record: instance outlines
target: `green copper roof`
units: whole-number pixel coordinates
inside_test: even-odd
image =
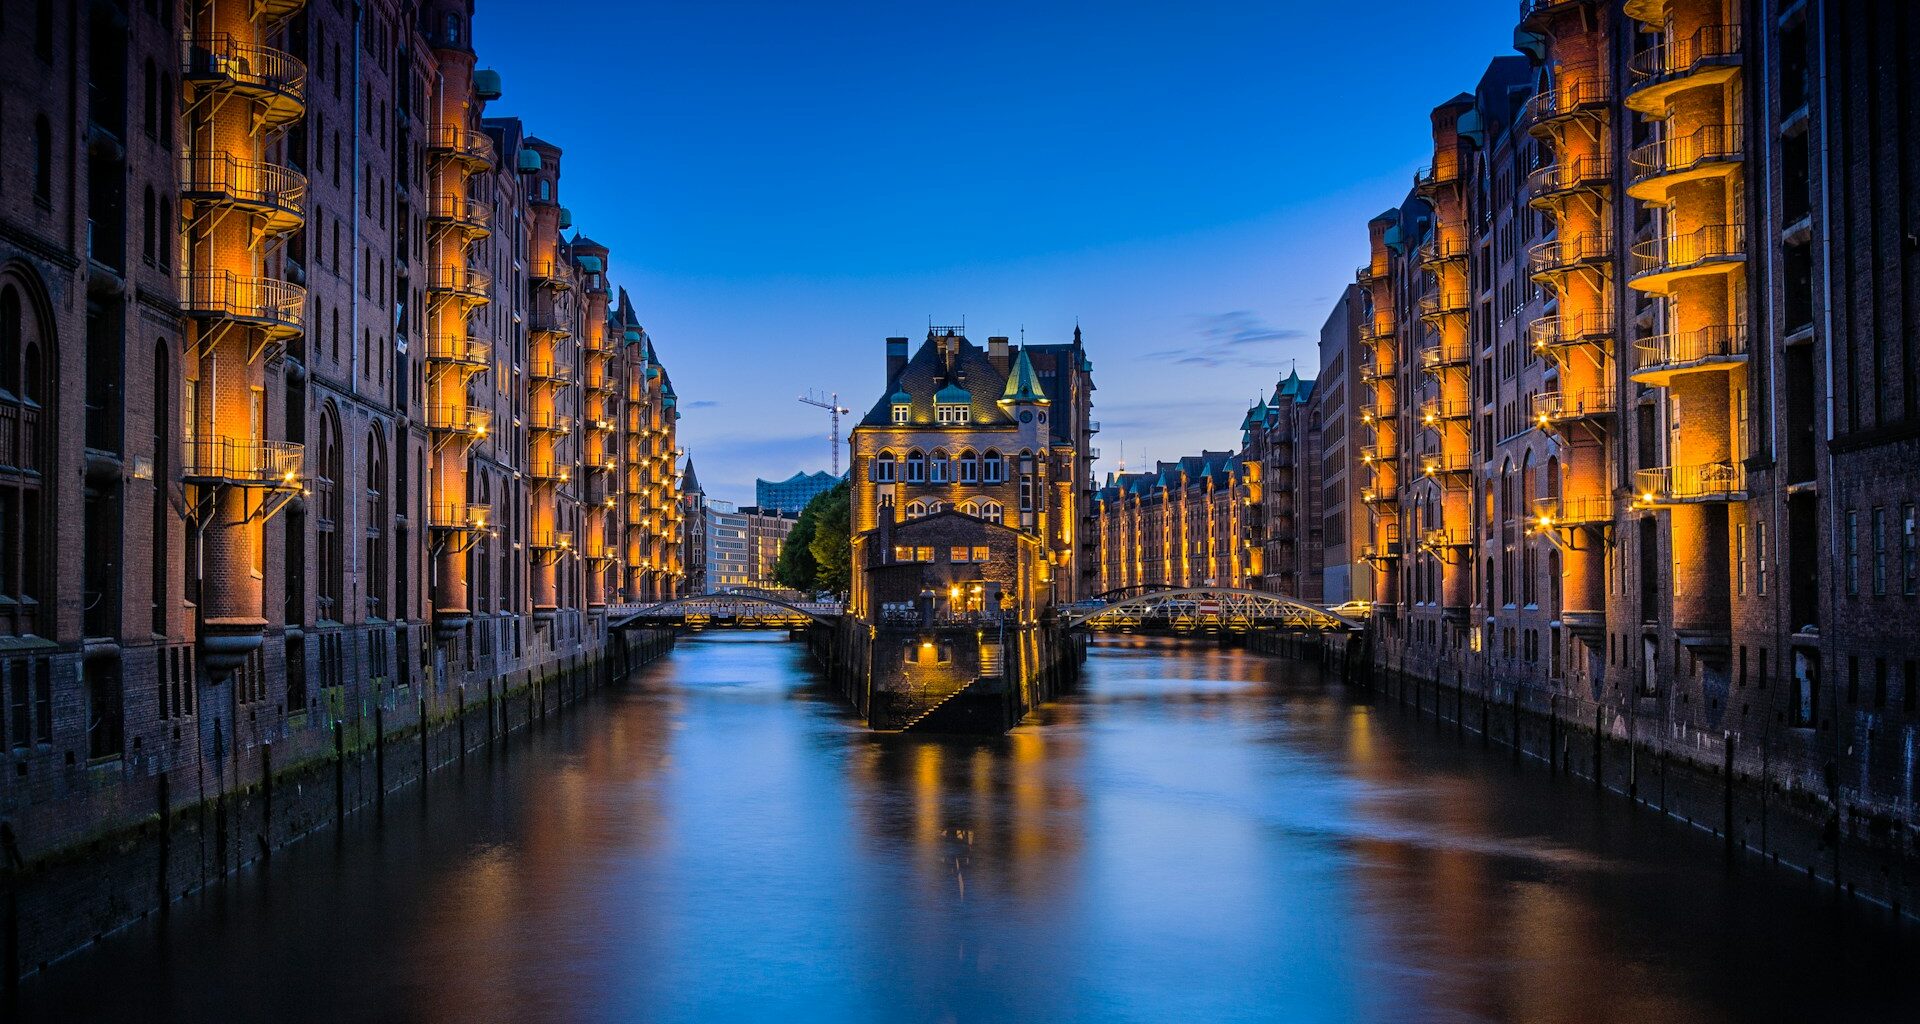
[[[472,80],[474,94],[480,99],[490,101],[499,99],[502,94],[502,79],[499,71],[492,69],[479,69],[474,72]]]
[[[1050,401],[1042,388],[1029,358],[1026,348],[1021,346],[1015,364],[1009,375],[1005,389],[999,401],[1003,404],[1022,402],[1033,402],[1046,403]]]
[[[903,390],[892,393],[890,400],[890,404],[899,405],[910,404],[912,400],[911,395]]]
[[[542,163],[540,155],[537,151],[529,148],[522,148],[517,155],[517,170],[521,173],[535,173],[541,169]]]
[[[1244,419],[1242,425],[1244,429],[1264,419],[1267,411],[1267,404],[1263,399],[1255,407],[1251,408]]]
[[[971,404],[971,395],[968,390],[956,384],[949,384],[935,393],[935,404]]]

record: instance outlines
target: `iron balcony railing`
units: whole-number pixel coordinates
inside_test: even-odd
[[[1372,423],[1384,420],[1390,420],[1398,412],[1396,398],[1389,392],[1384,396],[1377,394],[1360,405],[1362,421],[1366,423]]]
[[[1707,225],[1683,234],[1657,237],[1634,245],[1631,252],[1633,277],[1640,277],[1679,272],[1712,263],[1745,259],[1745,223]]]
[[[272,232],[292,231],[304,222],[304,202],[308,187],[307,178],[298,172],[276,164],[219,153],[192,155],[183,160],[182,191],[185,198],[245,209],[263,216]]]
[[[428,220],[451,225],[474,237],[483,237],[491,232],[491,207],[479,199],[444,193],[435,193],[429,198],[428,211]]]
[[[428,131],[428,149],[430,153],[447,157],[479,167],[493,167],[496,162],[495,148],[490,137],[484,133],[453,124],[435,124]]]
[[[537,283],[560,289],[570,288],[572,284],[572,269],[565,260],[549,257],[529,260],[529,277]]]
[[[1466,292],[1461,290],[1442,289],[1428,292],[1422,295],[1419,301],[1420,315],[1424,320],[1448,315],[1464,315],[1469,307],[1469,300]]]
[[[1397,440],[1376,440],[1375,444],[1360,446],[1361,462],[1368,464],[1391,461],[1398,456],[1398,445]]]
[[[534,480],[564,483],[569,481],[571,477],[570,465],[552,457],[536,457],[530,461],[529,474]]]
[[[457,530],[484,530],[488,528],[491,514],[491,506],[483,503],[460,502],[456,503],[435,503],[428,506],[429,526],[434,529]]]
[[[1616,411],[1616,394],[1612,387],[1590,387],[1540,393],[1533,396],[1532,407],[1536,422],[1542,425],[1601,415]]]
[[[1521,0],[1519,20],[1523,23],[1530,19],[1547,13],[1557,7],[1570,7],[1584,0]]]
[[[1611,522],[1613,515],[1613,500],[1605,495],[1573,496],[1554,495],[1535,498],[1533,510],[1535,528],[1550,528],[1557,525],[1580,525]]]
[[[559,384],[570,383],[573,379],[573,367],[565,362],[551,358],[540,358],[530,361],[529,374],[537,381]]]
[[[1585,231],[1574,236],[1551,239],[1534,244],[1529,250],[1529,263],[1534,279],[1543,279],[1581,267],[1594,265],[1611,260],[1613,254],[1611,233],[1604,231]]]
[[[1461,238],[1436,235],[1417,248],[1417,257],[1421,265],[1429,267],[1447,262],[1465,260],[1468,255],[1467,243]]]
[[[1520,125],[1533,132],[1559,121],[1591,109],[1604,108],[1608,101],[1608,80],[1596,64],[1562,64],[1556,69],[1554,81],[1533,96],[1523,105],[1519,119]]]
[[[466,336],[443,334],[435,334],[428,337],[428,357],[430,361],[480,368],[491,364],[491,345],[487,340]]]
[[[1737,462],[1727,461],[1689,465],[1679,465],[1637,470],[1635,474],[1635,490],[1637,503],[1648,506],[1675,503],[1736,500],[1744,497],[1746,487],[1743,467]]]
[[[572,336],[572,321],[558,309],[549,307],[535,310],[529,315],[528,324],[530,332],[537,334],[547,334],[563,336]]]
[[[492,282],[490,275],[478,268],[447,265],[433,267],[428,276],[427,289],[431,291],[480,302],[489,301]]]
[[[1686,38],[1670,40],[1650,47],[1630,57],[1628,63],[1632,84],[1629,91],[1635,91],[1658,83],[1682,78],[1692,74],[1708,63],[1719,64],[1729,63],[1739,58],[1741,47],[1740,25],[1704,25]]]
[[[1420,412],[1422,424],[1433,428],[1444,421],[1455,420],[1471,419],[1471,407],[1469,402],[1465,400],[1431,399],[1422,403]]]
[[[1744,135],[1742,126],[1735,124],[1717,124],[1702,126],[1688,133],[1635,148],[1629,157],[1635,182],[1692,171],[1710,164],[1736,162],[1744,158]]]
[[[187,271],[181,278],[183,311],[192,316],[223,318],[244,321],[265,327],[272,333],[294,335],[303,329],[306,291],[298,285],[274,279],[234,274],[230,271]]]
[[[1647,337],[1635,344],[1635,372],[1661,372],[1709,363],[1735,361],[1745,356],[1747,349],[1747,331],[1744,322],[1727,325],[1715,325]]]
[[[1614,329],[1614,318],[1611,310],[1582,313],[1571,316],[1552,316],[1536,319],[1529,326],[1529,336],[1534,349],[1542,351],[1584,344],[1598,345],[1609,348]]]
[[[1433,345],[1421,350],[1421,361],[1423,369],[1429,372],[1435,372],[1449,367],[1467,364],[1470,358],[1470,342],[1465,336],[1457,338],[1441,338]]]
[[[448,403],[429,405],[426,410],[426,421],[429,429],[462,435],[483,436],[489,431],[491,416],[489,412],[469,405]]]
[[[1471,469],[1471,455],[1466,452],[1438,452],[1420,456],[1422,472],[1429,477],[1444,473],[1465,473]]]
[[[1398,504],[1399,496],[1396,488],[1371,488],[1364,488],[1359,492],[1362,503],[1369,506]]]
[[[1393,378],[1397,370],[1391,353],[1376,351],[1371,359],[1361,365],[1359,376],[1363,381],[1374,382]]]
[[[571,532],[536,528],[531,532],[530,545],[534,549],[566,551],[572,548],[573,536]]]
[[[1360,555],[1362,560],[1373,562],[1398,560],[1402,554],[1402,543],[1397,537],[1383,542],[1371,541],[1361,544]]]
[[[1457,157],[1451,160],[1438,160],[1432,165],[1415,172],[1415,190],[1424,195],[1429,194],[1458,183],[1460,175],[1460,162]]]
[[[537,410],[528,414],[527,420],[529,429],[537,432],[548,433],[564,436],[571,432],[571,419],[552,410]]]
[[[195,37],[189,46],[183,73],[187,79],[243,93],[262,101],[262,125],[275,127],[297,119],[305,113],[307,69],[302,61],[290,54],[273,48],[237,41],[232,34],[221,33]]]
[[[295,442],[214,436],[190,439],[186,445],[186,462],[182,476],[189,481],[226,483],[249,487],[299,488],[305,447]]]
[[[1574,192],[1602,188],[1611,181],[1611,159],[1603,152],[1569,158],[1542,166],[1529,175],[1525,190],[1529,202],[1537,206],[1553,198]]]
[[[1429,548],[1454,548],[1471,546],[1472,540],[1470,532],[1464,529],[1441,527],[1427,529],[1422,535],[1422,546]]]

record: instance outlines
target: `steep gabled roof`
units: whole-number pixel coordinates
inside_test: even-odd
[[[686,460],[682,474],[681,491],[685,493],[704,493],[696,474],[692,458],[690,455]]]
[[[952,385],[967,390],[971,427],[1012,426],[1014,422],[1012,415],[994,401],[983,396],[995,394],[995,387],[1005,378],[983,350],[963,337],[929,335],[897,374],[889,381],[885,395],[860,421],[861,426],[885,427],[892,425],[892,406],[904,395],[909,406],[910,425],[936,425],[935,406],[937,393]],[[956,342],[951,367],[942,351],[942,342]]]
[[[1024,344],[1019,350],[1013,366],[1007,377],[1006,385],[1000,397],[1000,402],[1004,404],[1019,402],[1035,402],[1046,403],[1050,401],[1040,383]]]

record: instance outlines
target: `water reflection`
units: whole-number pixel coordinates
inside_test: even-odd
[[[423,796],[391,800],[383,827],[368,818],[276,857],[271,868],[178,908],[164,940],[137,927],[28,983],[26,1019],[531,1021],[904,1020],[1629,1020],[1916,1019],[1920,1000],[1900,937],[1789,879],[1751,866],[1727,876],[1712,841],[1530,770],[1397,706],[1369,706],[1308,667],[1229,650],[1124,640],[1097,647],[1082,692],[997,740],[869,735],[814,681],[802,650],[770,634],[692,640],[589,713],[551,720],[534,738],[436,779]]]

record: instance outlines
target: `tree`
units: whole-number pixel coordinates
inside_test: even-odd
[[[850,481],[843,481],[811,500],[806,511],[816,512],[809,548],[816,566],[814,589],[828,591],[844,596],[850,591],[852,550],[850,525],[851,505]]]
[[[809,593],[815,589],[817,565],[810,548],[815,531],[816,516],[813,501],[810,501],[783,542],[773,570],[774,580],[782,586],[801,593]]]

